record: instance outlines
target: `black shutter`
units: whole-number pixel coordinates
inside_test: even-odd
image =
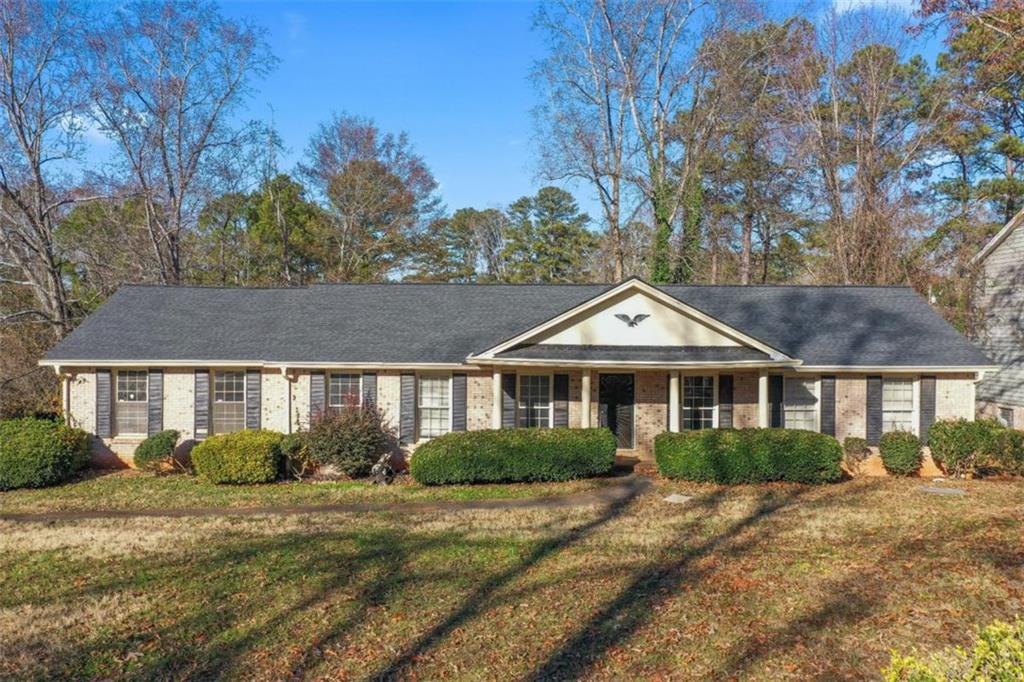
[[[453,431],[467,431],[467,375],[463,373],[454,373],[452,380],[452,399],[453,403],[452,426]]]
[[[210,402],[210,372],[206,369],[196,369],[194,373],[195,382],[194,399],[194,439],[199,440],[206,438],[209,434]]]
[[[400,374],[400,398],[399,429],[400,443],[406,445],[415,442],[416,418],[416,375],[411,374]]]
[[[160,369],[150,369],[148,377],[148,434],[153,435],[163,430],[163,371]]]
[[[718,376],[719,395],[718,398],[718,424],[719,428],[729,429],[733,428],[733,403],[734,381],[733,375],[725,375]]]
[[[502,428],[515,428],[516,424],[516,375],[513,373],[504,373],[501,375],[502,387]]]
[[[310,422],[324,413],[326,405],[326,376],[324,370],[316,370],[311,372],[310,379]]]
[[[868,376],[866,380],[866,439],[869,445],[878,445],[882,434],[883,422],[882,402],[883,398],[883,381],[881,376]]]
[[[112,412],[111,408],[112,394],[110,369],[96,369],[96,415],[95,434],[101,438],[110,438],[112,434]]]
[[[245,423],[246,429],[260,429],[261,425],[261,369],[246,369],[245,392],[245,398],[246,402],[245,413]]]
[[[820,406],[820,432],[828,435],[835,436],[836,414],[836,376],[822,376],[820,380],[821,387]]]
[[[770,375],[769,380],[770,427],[785,427],[783,404],[784,378],[780,375]]]
[[[553,379],[553,427],[569,427],[569,375],[565,374],[554,374]]]
[[[930,428],[935,421],[936,415],[936,376],[922,376],[920,379],[920,394],[919,398],[920,402],[919,408],[920,416],[919,431],[922,444],[928,445],[928,432]]]
[[[362,400],[364,405],[373,406],[377,405],[377,373],[367,373],[362,374]]]

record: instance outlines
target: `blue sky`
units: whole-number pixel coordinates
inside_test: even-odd
[[[250,18],[267,28],[272,49],[281,61],[275,72],[261,83],[251,103],[253,117],[272,118],[290,151],[286,166],[298,160],[312,131],[335,110],[373,117],[384,131],[405,131],[438,178],[444,200],[451,209],[467,206],[484,207],[507,203],[537,188],[530,141],[533,127],[530,112],[536,97],[528,78],[530,67],[543,53],[542,37],[530,30],[534,3],[270,3],[228,2],[222,7],[229,16]]]
[[[247,18],[266,28],[271,48],[281,62],[267,78],[257,82],[245,117],[273,121],[288,150],[281,165],[288,170],[300,159],[311,133],[335,111],[373,117],[383,131],[406,132],[439,181],[442,198],[450,210],[470,206],[478,208],[502,206],[547,184],[537,174],[531,111],[539,99],[528,76],[535,62],[544,55],[543,37],[531,29],[536,2],[472,2],[297,2],[224,0],[221,5],[226,16]],[[840,12],[872,6],[908,11],[918,0],[833,0]],[[566,186],[594,219],[601,213],[589,186]],[[813,6],[817,0],[770,0],[784,14]],[[92,160],[101,160],[110,150],[109,143],[92,134]],[[939,41],[924,39],[919,49],[932,59]],[[827,7],[828,0],[818,0],[818,8]]]

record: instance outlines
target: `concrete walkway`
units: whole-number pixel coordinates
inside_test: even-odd
[[[472,510],[526,509],[552,509],[623,503],[648,491],[653,482],[644,476],[629,475],[610,485],[591,491],[556,497],[515,498],[480,500],[379,503],[348,503],[309,505],[245,507],[196,507],[169,509],[125,510],[75,510],[33,513],[0,513],[0,521],[32,523],[92,519],[169,518],[223,517],[228,516],[238,517],[271,515],[275,516],[326,513],[381,512],[407,513]]]

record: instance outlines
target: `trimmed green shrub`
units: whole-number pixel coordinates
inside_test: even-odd
[[[996,433],[993,439],[993,445],[990,465],[995,472],[1019,476],[1024,476],[1024,432],[1006,428]]]
[[[245,430],[210,437],[194,447],[191,453],[193,466],[198,476],[210,482],[228,484],[246,484],[271,482],[277,478],[280,464],[282,434],[266,430]]]
[[[156,470],[167,464],[171,463],[180,433],[176,430],[164,430],[146,438],[136,449],[133,460],[136,467],[141,469]]]
[[[354,478],[368,475],[374,463],[388,447],[393,436],[385,421],[382,411],[374,405],[354,405],[326,412],[313,420],[305,440],[309,458],[317,467],[332,466],[348,477]]]
[[[960,648],[951,649],[925,660],[909,655],[904,657],[894,652],[889,666],[883,672],[883,679],[887,682],[973,682],[985,680],[1024,680],[1024,621],[1017,620],[1013,625],[998,620],[980,630],[971,650]]]
[[[287,476],[302,479],[315,471],[316,467],[309,454],[308,439],[308,432],[302,431],[284,436],[281,443],[281,449],[283,460],[283,469]]]
[[[923,456],[920,439],[912,433],[901,431],[894,431],[883,434],[879,443],[879,451],[884,466],[887,472],[893,475],[904,476],[913,476],[919,471],[922,464]]]
[[[655,438],[655,458],[662,476],[693,481],[732,484],[784,481],[806,483],[825,483],[839,480],[843,475],[840,465],[844,453],[836,439],[828,435],[802,430],[752,428],[739,430],[723,429],[708,429],[676,433],[664,432]]]
[[[0,490],[43,487],[62,483],[86,466],[90,458],[88,435],[83,431],[53,420],[29,418],[0,421]]]
[[[934,460],[953,476],[976,475],[991,466],[997,435],[1007,429],[994,420],[981,420],[971,421],[961,419],[937,421],[929,429],[929,446]]]
[[[843,442],[843,452],[845,461],[848,468],[852,471],[856,472],[871,453],[869,446],[866,439],[852,436],[847,436]]]
[[[616,440],[610,430],[597,428],[585,429],[552,428],[548,429],[507,429],[449,433],[433,439],[419,446],[411,457],[410,472],[416,481],[427,485],[504,482],[563,481],[606,474],[614,467]]]

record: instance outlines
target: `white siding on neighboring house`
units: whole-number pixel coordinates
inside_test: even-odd
[[[977,396],[980,401],[1005,405],[1024,406],[1024,229],[1019,224],[985,258],[981,275],[981,294],[979,303],[984,316],[977,341],[993,361],[1002,367],[999,371],[988,373],[978,387]]]

